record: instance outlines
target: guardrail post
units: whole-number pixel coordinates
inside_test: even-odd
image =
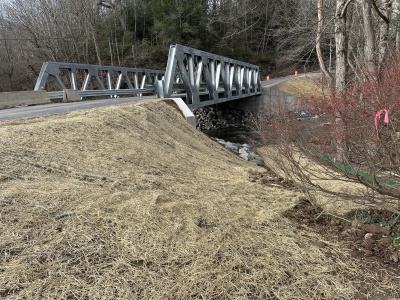
[[[164,89],[164,80],[156,80],[156,89],[157,97],[160,98],[165,98]]]

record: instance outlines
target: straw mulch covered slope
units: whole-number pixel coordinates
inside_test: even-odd
[[[312,97],[320,97],[329,96],[331,92],[329,88],[321,82],[318,75],[310,74],[305,77],[301,77],[292,79],[284,82],[285,83],[280,84],[278,88],[282,91],[288,94],[303,98]]]
[[[358,299],[369,283],[374,288],[369,295],[391,286],[390,278],[378,282],[373,271],[365,270],[336,243],[327,242],[322,249],[316,245],[325,238],[306,228],[301,229],[281,214],[298,202],[300,194],[278,187],[270,187],[249,180],[250,175],[265,170],[238,158],[190,126],[174,108],[162,101],[94,110],[0,125],[0,298],[11,299],[280,299]],[[387,300],[396,297],[389,289]]]

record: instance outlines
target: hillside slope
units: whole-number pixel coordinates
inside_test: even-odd
[[[72,113],[67,115],[0,124],[0,298],[17,299],[253,299],[351,299],[356,297],[361,282],[376,275],[364,270],[362,278],[349,280],[360,268],[337,243],[327,242],[322,249],[315,244],[324,239],[306,228],[300,229],[290,220],[281,216],[283,212],[298,202],[300,193],[249,181],[249,175],[264,170],[235,156],[189,125],[174,108],[163,102],[139,104]]]

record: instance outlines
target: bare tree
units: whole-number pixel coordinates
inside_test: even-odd
[[[348,66],[347,62],[348,48],[347,38],[348,40],[347,27],[347,11],[348,7],[352,0],[336,0],[335,25],[335,33],[336,55],[336,84],[335,86],[337,91],[341,92],[345,90],[347,85],[348,79]]]
[[[363,15],[363,23],[365,35],[365,40],[364,53],[365,57],[364,61],[366,68],[369,72],[373,72],[376,68],[375,57],[375,36],[373,23],[372,16],[372,5],[371,1],[365,1],[362,3]]]
[[[319,63],[321,70],[323,73],[327,81],[329,86],[332,86],[333,78],[333,77],[326,67],[322,50],[322,43],[324,36],[324,0],[317,0],[318,21],[317,25],[316,42],[316,50]]]
[[[387,52],[388,44],[389,27],[390,23],[389,17],[391,13],[392,4],[392,0],[382,0],[381,7],[380,9],[377,4],[377,0],[371,0],[373,6],[376,12],[380,18],[379,21],[379,44],[378,48],[379,52],[378,57],[378,61],[381,66],[385,58]]]

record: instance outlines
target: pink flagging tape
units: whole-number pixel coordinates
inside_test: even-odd
[[[376,130],[378,131],[378,121],[380,118],[382,113],[385,113],[384,119],[384,123],[389,123],[389,114],[387,109],[383,109],[376,113],[374,120]]]

